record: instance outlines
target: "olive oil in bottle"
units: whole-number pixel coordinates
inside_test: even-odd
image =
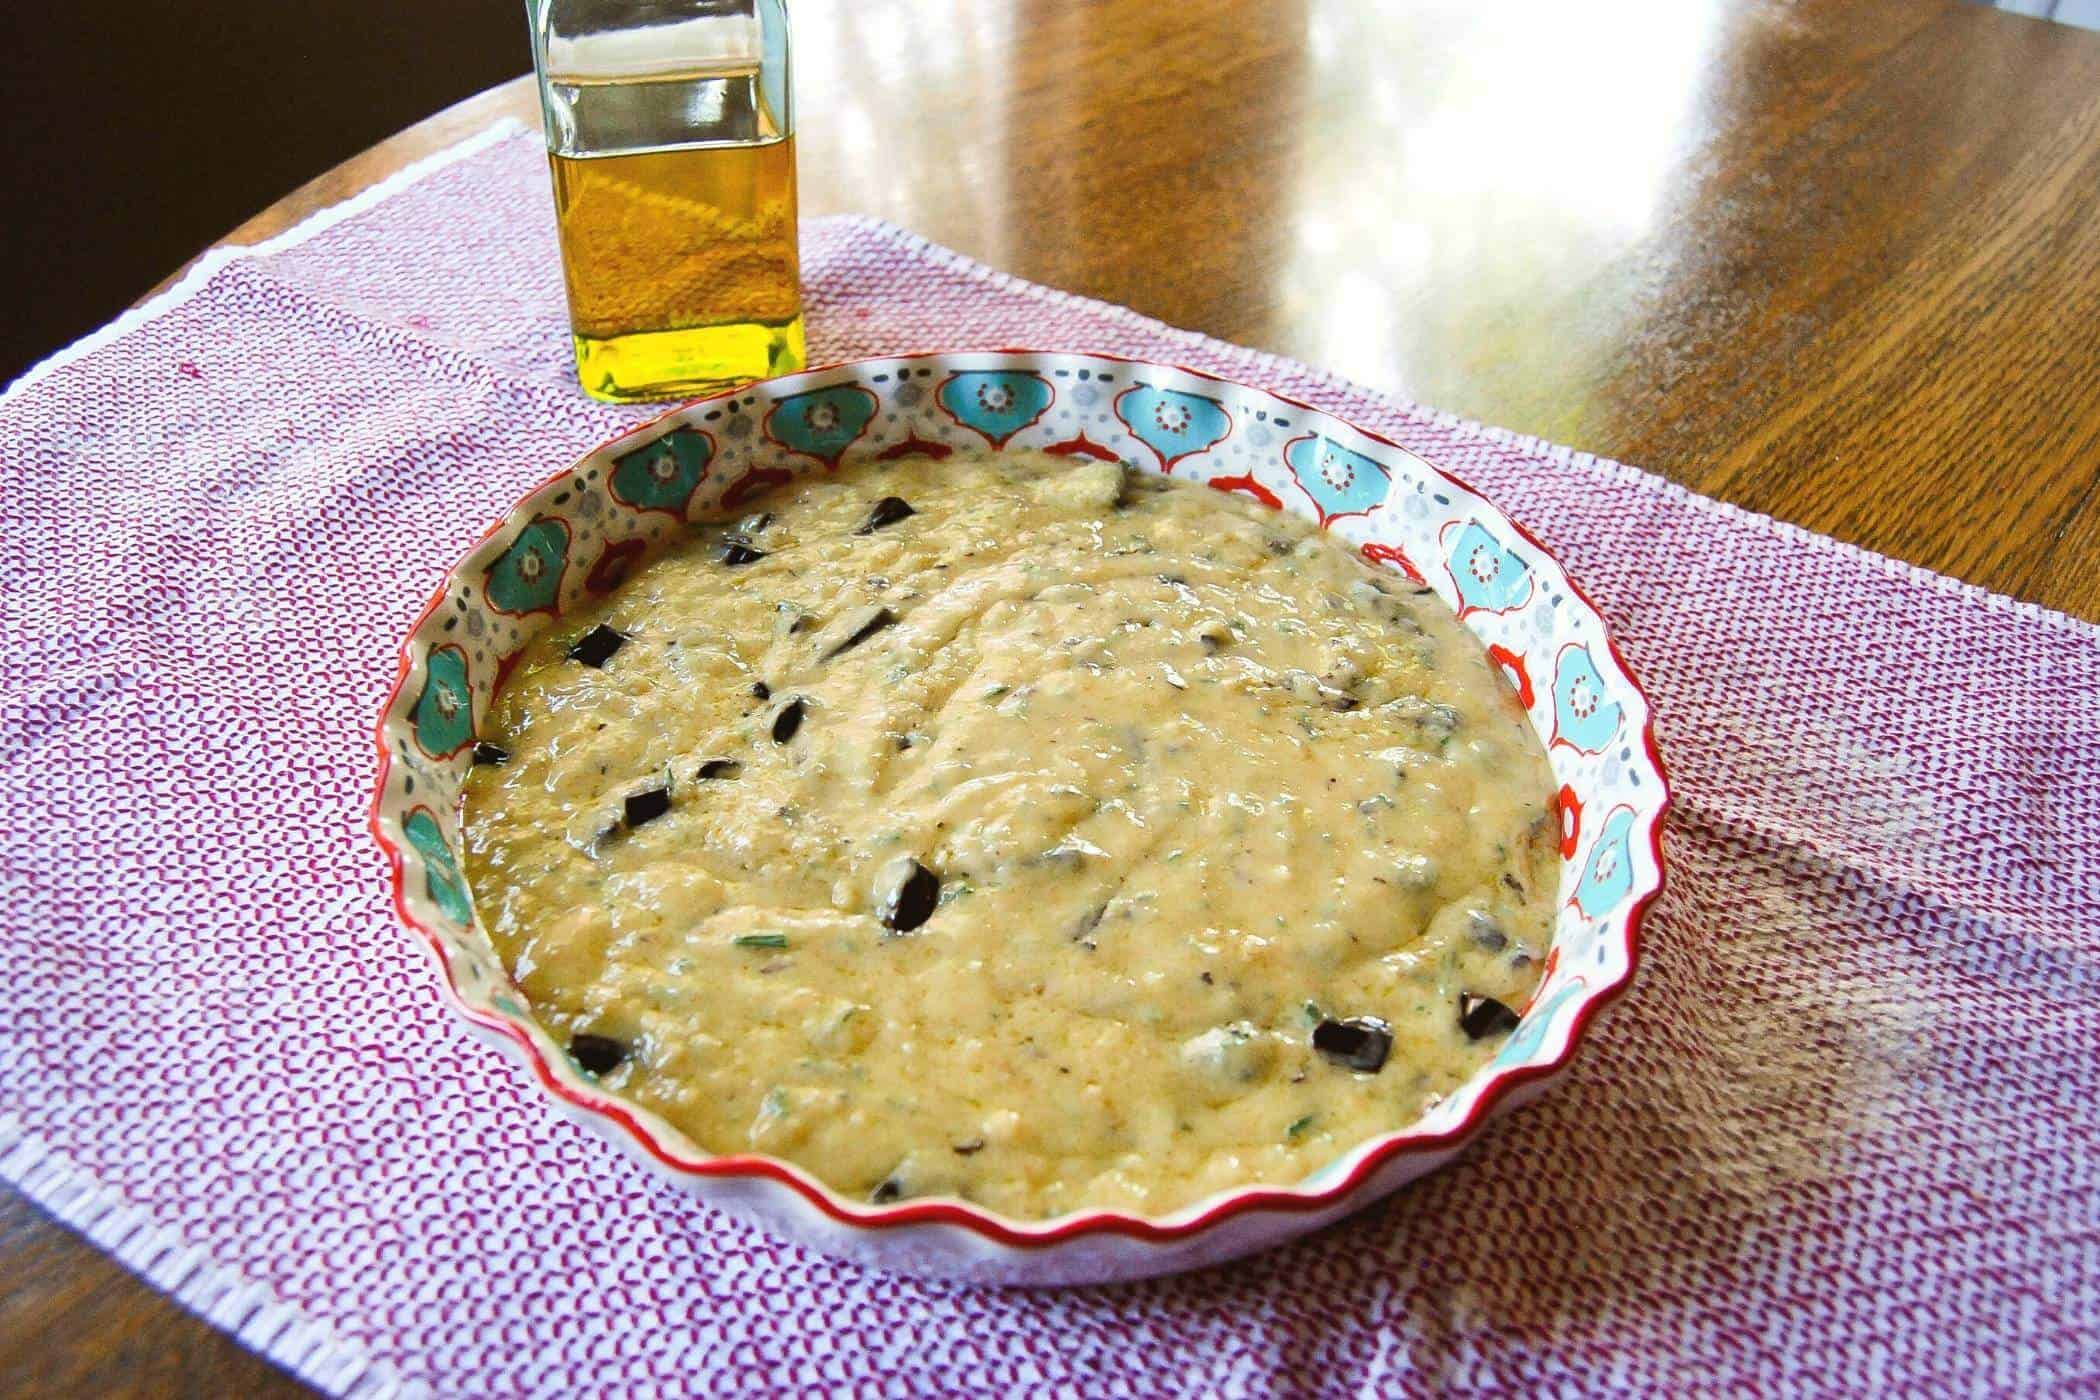
[[[666,23],[662,5],[646,9],[654,24],[593,30],[536,44],[575,357],[580,384],[592,396],[615,402],[682,397],[802,367],[805,353],[798,275],[794,141],[787,86],[784,14],[762,0],[756,5],[695,4]],[[565,17],[564,0],[539,0],[557,22]],[[595,12],[623,7],[577,5]]]

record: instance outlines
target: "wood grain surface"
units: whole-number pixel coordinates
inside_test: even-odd
[[[2100,619],[2100,37],[1948,0],[1637,0],[1597,7],[1552,0],[1178,0],[800,0],[795,9],[803,209],[875,213],[1031,279],[1124,304],[1172,323],[1309,361],[1442,408],[1642,465],[1700,490],[2024,599]],[[297,1389],[15,1198],[0,1196],[0,1387],[51,1393],[264,1394]],[[242,243],[276,232],[503,114],[535,116],[529,83],[485,92],[329,172],[234,231]]]

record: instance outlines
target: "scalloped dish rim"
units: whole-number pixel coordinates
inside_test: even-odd
[[[444,999],[478,1032],[518,1056],[559,1108],[597,1121],[589,1123],[673,1178],[754,1178],[780,1183],[835,1222],[873,1232],[926,1224],[954,1225],[1001,1245],[1033,1251],[1091,1235],[1120,1235],[1151,1243],[1182,1241],[1257,1210],[1308,1214],[1341,1205],[1380,1169],[1403,1157],[1454,1149],[1481,1129],[1520,1087],[1548,1079],[1569,1066],[1595,1018],[1628,989],[1639,967],[1645,919],[1664,882],[1662,828],[1673,799],[1656,738],[1654,710],[1595,603],[1536,536],[1479,492],[1414,449],[1289,395],[1171,363],[1090,351],[1008,348],[978,351],[925,351],[838,361],[734,387],[678,404],[592,447],[515,499],[454,561],[406,631],[375,729],[377,763],[367,825],[385,858],[395,914],[437,962]],[[1253,1184],[1226,1189],[1158,1217],[1089,1207],[1041,1220],[1016,1219],[954,1197],[927,1197],[878,1206],[850,1201],[792,1162],[756,1153],[710,1154],[652,1112],[586,1084],[575,1069],[558,1072],[534,1031],[516,1018],[468,1003],[442,939],[410,907],[407,888],[409,848],[402,820],[386,811],[395,752],[389,732],[407,723],[402,698],[415,673],[417,637],[484,545],[545,491],[618,444],[647,437],[699,407],[787,384],[899,363],[1017,359],[1033,362],[1073,358],[1203,380],[1289,407],[1416,461],[1485,507],[1566,580],[1569,594],[1594,618],[1607,652],[1644,711],[1637,743],[1660,792],[1652,807],[1635,815],[1648,823],[1644,847],[1653,875],[1636,870],[1625,909],[1606,916],[1624,950],[1623,972],[1587,988],[1558,1050],[1535,1061],[1482,1068],[1465,1087],[1478,1093],[1465,1117],[1445,1129],[1425,1130],[1434,1109],[1402,1128],[1363,1140],[1294,1185]]]

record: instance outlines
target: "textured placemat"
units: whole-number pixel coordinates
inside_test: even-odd
[[[158,1285],[316,1383],[339,1392],[696,1391],[843,1385],[900,1393],[1063,1389],[1125,1395],[1575,1387],[2001,1390],[2100,1379],[2100,631],[1687,494],[1642,472],[1448,419],[1306,368],[1013,280],[869,220],[818,220],[804,229],[815,357],[1026,344],[1170,359],[1308,399],[1436,458],[1527,521],[1599,600],[1654,701],[1679,797],[1642,977],[1551,1096],[1495,1128],[1458,1164],[1310,1241],[1196,1277],[1064,1294],[964,1290],[867,1274],[782,1244],[696,1205],[566,1122],[443,1010],[424,956],[395,925],[364,820],[374,720],[406,622],[473,534],[549,470],[642,414],[593,404],[573,390],[542,156],[513,126],[493,132],[250,255],[215,255],[172,293],[35,371],[0,400],[0,924],[0,1171]]]

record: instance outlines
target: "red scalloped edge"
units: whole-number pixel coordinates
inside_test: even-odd
[[[444,996],[466,1021],[509,1038],[521,1048],[543,1089],[556,1099],[619,1124],[649,1158],[674,1174],[699,1177],[760,1177],[783,1184],[831,1219],[851,1226],[886,1229],[923,1224],[956,1225],[999,1244],[1037,1250],[1089,1235],[1120,1235],[1155,1243],[1180,1242],[1235,1216],[1255,1211],[1309,1213],[1339,1204],[1386,1164],[1401,1157],[1451,1149],[1482,1127],[1497,1107],[1520,1086],[1559,1074],[1571,1061],[1593,1021],[1631,985],[1641,959],[1647,913],[1665,885],[1662,830],[1674,798],[1655,734],[1654,708],[1607,625],[1603,628],[1607,650],[1646,711],[1641,741],[1662,793],[1648,831],[1656,881],[1637,896],[1626,916],[1626,969],[1613,983],[1599,985],[1576,1010],[1565,1044],[1553,1060],[1499,1070],[1486,1082],[1465,1121],[1436,1134],[1404,1129],[1377,1140],[1342,1180],[1317,1191],[1294,1187],[1252,1186],[1229,1193],[1189,1220],[1169,1224],[1111,1209],[1082,1212],[1032,1226],[961,1201],[937,1200],[869,1208],[854,1206],[791,1164],[755,1154],[689,1158],[666,1147],[628,1104],[612,1096],[581,1092],[561,1082],[531,1036],[513,1020],[477,1011],[463,1000],[440,939],[411,914],[406,903],[404,856],[384,829],[380,813],[392,761],[385,730],[412,670],[411,643],[425,622],[441,606],[457,569],[454,565],[411,625],[400,647],[396,674],[375,724],[377,766],[368,826],[387,862],[396,916],[424,943],[441,970]],[[1099,352],[1004,347],[978,351],[925,351],[831,362],[774,379],[798,379],[866,365],[973,355],[1067,356],[1168,370],[1258,394],[1342,424],[1363,437],[1414,458],[1461,490],[1495,508],[1512,529],[1560,571],[1571,592],[1604,624],[1606,616],[1538,537],[1461,479],[1404,445],[1298,399],[1188,367]],[[686,401],[579,454],[578,463],[662,424],[699,404],[748,392],[750,383]],[[573,462],[537,484],[481,534],[474,548],[500,530],[520,503],[574,471]]]

